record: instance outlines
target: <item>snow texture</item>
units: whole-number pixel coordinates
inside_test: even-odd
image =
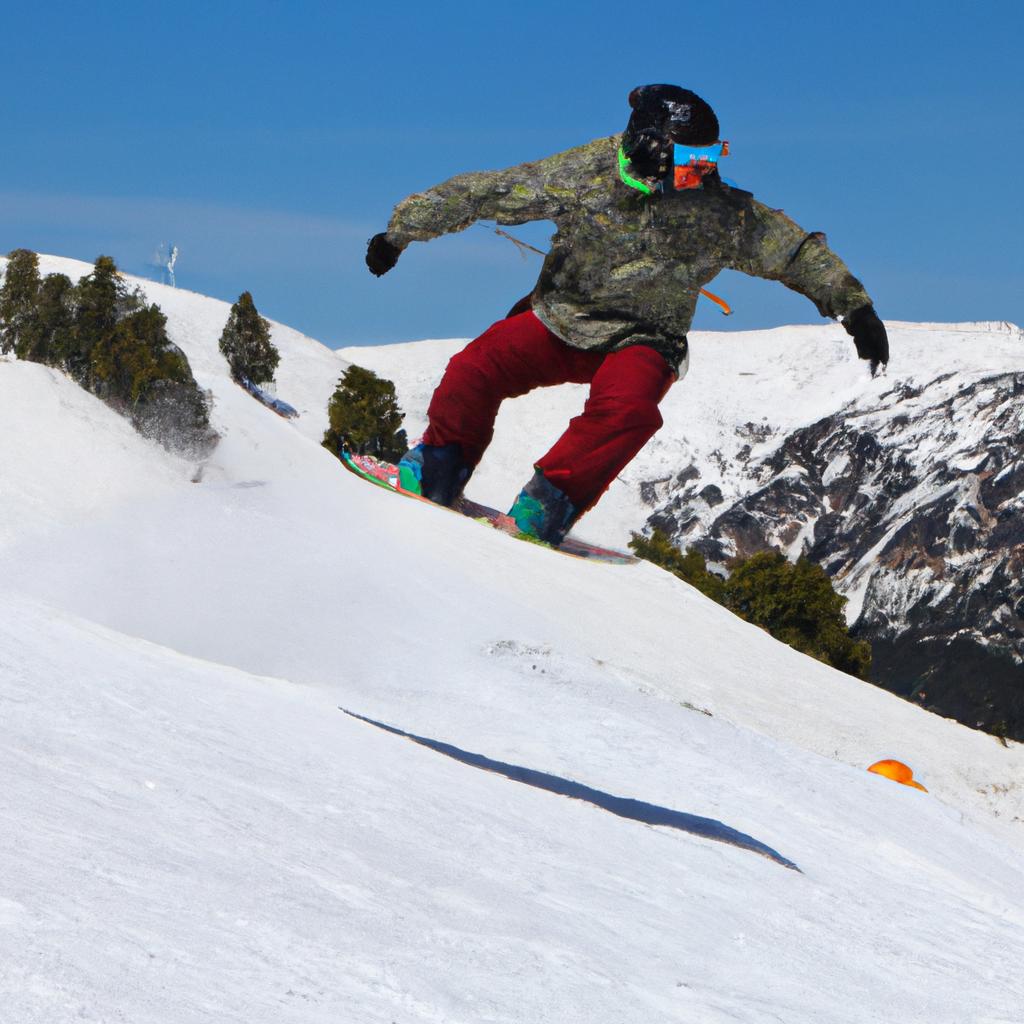
[[[696,547],[719,572],[732,560],[770,547],[819,562],[845,597],[848,620],[874,646],[874,678],[883,685],[970,725],[1024,739],[1020,686],[1024,652],[1024,528],[1020,514],[1024,504],[1023,333],[1011,323],[919,325],[890,322],[893,358],[889,371],[872,380],[841,326],[785,328],[750,334],[695,334],[692,372],[662,403],[665,425],[578,528],[600,543],[624,545],[631,531],[657,526],[682,548]],[[585,398],[583,388],[568,388],[515,401],[502,408],[497,439],[472,484],[502,509]],[[346,352],[395,378],[405,406],[418,424],[444,359],[424,367],[425,345]]]
[[[1023,1018],[1024,751],[940,718],[793,652],[654,567],[597,565],[566,558],[368,485],[345,473],[318,442],[336,377],[356,355],[378,371],[405,365],[404,400],[426,391],[454,342],[335,353],[275,323],[279,394],[302,414],[288,423],[231,383],[216,345],[229,305],[143,281],[214,402],[213,425],[224,440],[201,467],[168,455],[62,376],[37,366],[0,360],[0,767],[5,783],[0,801],[0,1017],[19,1024],[254,1022],[598,1022],[1016,1024]],[[496,457],[473,497],[500,502],[499,464],[538,435],[515,436],[535,398],[503,412]],[[718,835],[627,819],[579,794],[611,796],[721,826]],[[913,791],[863,770],[884,756],[906,760],[930,793]],[[795,328],[701,343],[761,350],[812,330]],[[822,387],[873,388],[838,358]],[[587,528],[606,541],[629,505],[623,499]],[[45,257],[42,269],[84,274],[87,266]],[[686,460],[660,448],[652,454],[672,475]],[[678,417],[699,390],[687,386],[669,412]],[[565,793],[526,784],[532,773],[555,780]],[[339,705],[421,742],[341,713]],[[721,402],[743,400],[738,388],[719,391]],[[720,840],[739,833],[758,849]],[[801,868],[787,871],[762,846]]]

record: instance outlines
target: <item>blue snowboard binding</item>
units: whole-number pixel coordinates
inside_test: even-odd
[[[514,520],[522,533],[556,547],[560,545],[578,517],[578,511],[566,495],[547,480],[538,468],[534,476],[522,490],[508,514]]]
[[[421,443],[406,452],[398,463],[399,485],[403,490],[422,496],[435,503],[451,507],[461,494],[473,470],[464,461],[460,445],[454,442],[443,446],[428,445]]]

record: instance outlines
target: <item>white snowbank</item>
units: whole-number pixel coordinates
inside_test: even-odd
[[[143,282],[169,315],[171,332],[216,400],[214,425],[225,438],[202,473],[146,444],[70,383],[40,368],[0,361],[0,469],[6,531],[0,537],[0,767],[5,779],[0,846],[0,1003],[11,1021],[466,1021],[593,1021],[980,1022],[1010,1024],[1023,1004],[1023,754],[795,654],[653,566],[596,566],[513,540],[445,511],[402,500],[348,476],[318,443],[326,401],[344,361],[315,343],[274,326],[282,352],[279,394],[304,414],[295,424],[279,419],[229,382],[215,349],[227,305]],[[799,864],[798,874],[749,850],[664,825],[647,826],[460,762],[340,714],[338,704],[431,740],[735,829]],[[444,344],[358,351],[364,365],[422,361],[414,376],[424,394]],[[915,792],[863,771],[882,756],[906,760],[931,793]],[[808,327],[750,337],[750,345],[777,347],[795,373]],[[837,387],[875,387],[840,355],[821,372]]]

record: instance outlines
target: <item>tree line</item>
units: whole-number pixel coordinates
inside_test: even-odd
[[[97,257],[92,272],[74,283],[65,274],[40,275],[37,254],[23,248],[10,252],[0,295],[0,352],[63,370],[75,381],[125,415],[141,433],[175,450],[197,455],[210,449],[217,439],[209,424],[209,397],[198,387],[184,353],[168,339],[165,316],[157,305],[149,303],[140,288],[130,289],[110,256]]]
[[[656,529],[649,538],[634,533],[629,546],[640,557],[668,570],[741,618],[764,629],[777,639],[799,651],[860,679],[868,680],[871,666],[871,648],[868,642],[851,637],[843,612],[847,599],[836,592],[830,578],[820,566],[805,557],[791,563],[779,550],[762,551],[731,563],[727,578],[709,570],[703,555],[693,547],[684,552],[673,545],[665,533]]]

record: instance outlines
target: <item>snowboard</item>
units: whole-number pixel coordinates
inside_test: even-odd
[[[510,535],[561,554],[597,562],[616,564],[633,564],[639,560],[635,555],[595,545],[569,536],[556,548],[521,533],[511,517],[494,509],[462,496],[450,510],[481,523],[485,523]],[[400,486],[398,466],[379,460],[371,456],[354,454],[343,449],[340,454],[340,460],[347,470],[359,477],[385,489],[412,499],[433,504],[427,499]]]

